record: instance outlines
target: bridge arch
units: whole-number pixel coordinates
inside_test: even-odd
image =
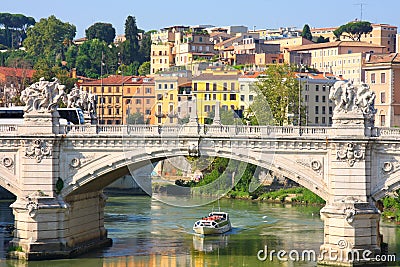
[[[376,201],[381,199],[393,192],[399,189],[400,189],[400,173],[394,173],[396,174],[388,175],[385,180],[385,177],[381,180],[382,182],[378,184],[375,188],[372,193],[372,198]]]
[[[148,164],[148,163],[178,156],[189,156],[188,150],[183,150],[179,148],[175,148],[167,151],[161,149],[158,151],[153,151],[149,153],[144,152],[139,154],[121,153],[117,155],[110,155],[104,158],[101,163],[96,163],[90,164],[79,170],[71,177],[67,177],[65,182],[66,186],[61,192],[61,196],[66,197],[70,195],[99,191],[117,179],[128,173],[130,168],[130,170],[137,169]],[[222,149],[217,152],[213,149],[205,149],[200,152],[208,156],[216,156],[253,164],[280,174],[310,190],[325,200],[329,199],[329,193],[324,181],[323,175],[319,174],[311,169],[294,162],[283,155],[273,155],[273,162],[261,160],[258,160],[258,155],[250,157],[246,154],[236,153],[232,153],[232,149]]]
[[[20,196],[20,193],[21,191],[18,185],[15,180],[15,176],[11,174],[11,173],[1,168],[0,169],[0,187],[4,188],[5,189],[11,193],[16,196]]]

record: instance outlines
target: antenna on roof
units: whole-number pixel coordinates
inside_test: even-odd
[[[361,3],[363,2],[356,4],[353,5],[359,5],[360,7],[360,21],[363,21],[363,6],[368,5],[365,3]]]

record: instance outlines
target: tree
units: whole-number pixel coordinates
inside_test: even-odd
[[[1,30],[2,36],[0,42],[6,46],[10,48],[17,48],[21,46],[22,42],[26,37],[26,29],[30,26],[34,25],[35,21],[33,17],[27,17],[24,15],[20,14],[0,13],[0,23],[4,28],[4,30]]]
[[[139,49],[140,49],[138,35],[139,31],[136,24],[136,20],[135,17],[129,16],[128,16],[125,23],[125,34],[126,40],[123,44],[122,63],[129,65],[135,61],[139,61],[140,60],[140,56]]]
[[[310,28],[308,24],[305,24],[303,28],[301,36],[306,39],[312,41],[312,34]]]
[[[127,124],[145,124],[144,117],[144,115],[140,112],[135,112],[137,113],[129,114],[127,117]]]
[[[338,41],[339,40],[341,36],[346,36],[353,40],[354,41],[360,41],[362,35],[370,33],[373,29],[370,22],[364,21],[353,21],[341,26],[333,32]]]
[[[254,121],[260,124],[260,120],[266,123],[273,123],[280,126],[290,122],[289,114],[293,114],[294,116],[298,115],[299,93],[299,84],[294,74],[295,68],[292,66],[286,64],[284,65],[272,65],[268,67],[264,73],[265,77],[261,78],[256,84],[256,90],[258,93],[254,100],[254,102],[250,107],[252,112],[255,117]],[[268,106],[270,111],[268,115]]]
[[[317,43],[324,43],[329,42],[329,37],[326,38],[321,35],[314,41]]]
[[[98,39],[92,39],[94,40],[89,40],[80,45],[78,51],[76,58],[76,65],[77,73],[91,78],[99,78],[103,74],[115,73],[118,67],[118,61],[117,50],[115,46],[108,46],[106,42]]]
[[[64,54],[65,44],[71,43],[76,33],[76,27],[71,24],[62,22],[54,16],[51,16],[47,19],[43,18],[32,27],[27,29],[27,36],[23,43],[26,50],[30,55],[34,56],[48,59],[48,63],[54,66],[57,60],[64,60]]]
[[[150,61],[147,61],[145,62],[141,65],[140,66],[138,70],[139,75],[145,76],[150,74],[150,68],[151,66]]]
[[[113,28],[112,24],[108,23],[104,23],[98,22],[88,28],[85,32],[88,39],[88,40],[97,39],[104,41],[108,44],[110,44],[114,41],[116,34],[115,28]]]

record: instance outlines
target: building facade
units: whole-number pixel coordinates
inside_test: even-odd
[[[378,111],[375,115],[375,125],[385,127],[396,127],[400,126],[400,55],[397,53],[390,53],[392,54],[372,55],[366,61],[364,67],[366,77],[365,81],[375,93],[376,97],[375,102],[375,107]]]

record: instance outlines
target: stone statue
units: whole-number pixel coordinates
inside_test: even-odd
[[[351,82],[338,81],[331,87],[329,97],[335,104],[334,113],[361,113],[367,115],[372,115],[376,113],[374,106],[375,96],[375,92],[371,91],[368,85],[364,83],[355,84]]]
[[[25,104],[25,112],[28,113],[32,111],[43,113],[48,112],[55,111],[59,100],[65,96],[65,91],[64,93],[65,86],[60,84],[58,78],[53,78],[53,82],[47,81],[42,77],[37,82],[31,85],[21,92],[20,100]]]
[[[87,114],[91,117],[96,117],[96,95],[92,94],[91,92],[87,92],[82,90],[75,84],[74,89],[73,87],[68,95],[67,93],[66,101],[65,105],[66,104],[68,108],[80,108],[83,112]]]

